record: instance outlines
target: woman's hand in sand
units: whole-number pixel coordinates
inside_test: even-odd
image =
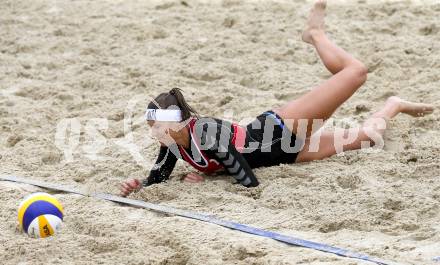
[[[190,173],[182,177],[182,180],[186,182],[195,183],[202,182],[204,181],[204,177],[194,173]]]
[[[127,196],[134,191],[139,190],[142,186],[140,180],[136,179],[130,179],[126,181],[122,183],[121,182],[120,189],[121,193],[119,194],[124,197],[126,197]]]

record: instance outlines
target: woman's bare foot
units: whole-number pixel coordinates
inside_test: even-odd
[[[318,33],[324,34],[324,24],[325,12],[327,1],[325,0],[317,0],[314,5],[309,15],[305,30],[303,31],[302,35],[302,39],[303,41],[308,43],[313,44],[313,35],[316,34],[320,34]]]
[[[430,104],[421,103],[417,103],[404,100],[396,96],[391,96],[387,101],[391,104],[395,104],[398,106],[399,112],[407,114],[414,117],[422,117],[426,115],[431,114],[434,110],[434,106]]]

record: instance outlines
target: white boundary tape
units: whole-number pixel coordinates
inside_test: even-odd
[[[34,180],[7,175],[8,176],[0,176],[0,181],[8,181],[36,186],[47,189],[81,195],[124,204],[143,208],[156,211],[162,213],[174,215],[219,225],[225,227],[247,233],[269,238],[292,245],[313,249],[324,252],[332,253],[340,256],[362,260],[382,265],[398,264],[393,262],[385,261],[363,254],[358,253],[324,244],[293,237],[270,231],[261,229],[246,225],[216,218],[217,217],[192,212],[174,208],[131,199],[104,193],[96,193],[90,194],[74,189],[56,184],[52,184]]]

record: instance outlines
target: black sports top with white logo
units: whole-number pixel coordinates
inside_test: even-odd
[[[158,158],[148,178],[143,181],[143,186],[147,186],[167,180],[175,167],[177,161],[180,157],[198,170],[206,173],[210,173],[222,170],[233,176],[236,181],[247,187],[256,187],[259,183],[251,168],[278,165],[282,163],[295,163],[298,151],[286,150],[282,145],[287,139],[289,147],[292,142],[296,144],[296,136],[285,127],[282,119],[272,111],[267,111],[260,115],[252,122],[245,127],[223,120],[212,118],[191,118],[187,125],[190,133],[190,148],[186,149],[176,144],[160,147]],[[263,133],[271,130],[270,137],[265,137]]]

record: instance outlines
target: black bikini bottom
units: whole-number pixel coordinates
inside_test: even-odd
[[[291,132],[284,124],[284,122],[281,117],[271,110],[269,110],[256,117],[257,118],[246,126],[247,130],[245,145],[245,149],[242,153],[244,157],[252,169],[253,168],[264,166],[271,166],[288,163],[295,163],[298,154],[300,150],[299,147],[302,147],[301,141],[298,141],[296,135]]]

